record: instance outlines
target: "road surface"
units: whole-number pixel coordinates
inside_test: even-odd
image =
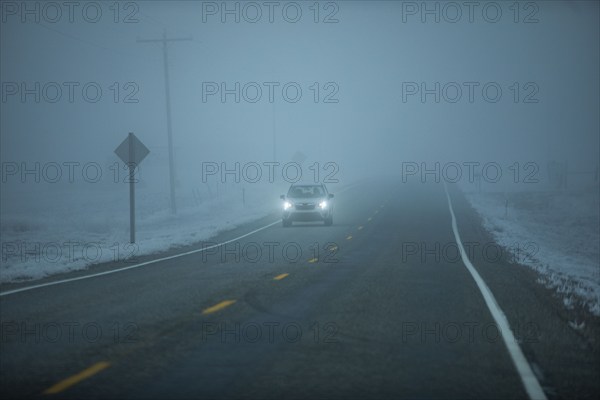
[[[204,242],[186,250],[204,250],[109,274],[11,293],[34,283],[3,285],[0,298],[2,330],[1,353],[1,398],[395,398],[528,398],[526,387],[479,286],[456,252],[457,246],[444,185],[373,182],[358,185],[336,195],[335,225],[305,224],[284,228],[277,221],[277,214],[222,234],[211,242],[220,243],[260,230],[218,248]],[[598,344],[576,331],[560,311],[560,301],[539,285],[533,272],[514,263],[507,255],[493,256],[494,244],[456,187],[448,187],[462,242],[473,250],[471,260],[508,321],[528,366],[548,398],[593,398],[600,392]],[[36,282],[45,283],[115,270],[134,263],[113,263]],[[138,259],[142,262],[165,255]]]

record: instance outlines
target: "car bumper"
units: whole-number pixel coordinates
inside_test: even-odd
[[[328,218],[331,214],[331,210],[294,210],[290,211],[283,211],[283,219],[293,221],[315,221],[324,220]]]

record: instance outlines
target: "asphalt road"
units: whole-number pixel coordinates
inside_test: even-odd
[[[2,330],[0,372],[2,398],[391,398],[528,398],[523,383],[478,286],[457,254],[446,195],[442,184],[407,184],[370,182],[337,194],[334,225],[304,224],[285,229],[279,223],[223,246],[115,273],[0,296]],[[473,243],[472,261],[501,307],[529,364],[548,398],[595,398],[600,393],[597,321],[583,333],[568,325],[572,315],[562,310],[560,300],[536,282],[536,275],[504,254],[498,257],[482,252],[497,249],[458,190],[449,188],[463,244]],[[232,239],[277,220],[277,214],[218,236],[214,243]],[[42,282],[113,270],[124,264],[109,264],[87,271],[55,277]],[[2,285],[3,293],[26,285]]]

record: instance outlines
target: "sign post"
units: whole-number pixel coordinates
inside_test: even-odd
[[[135,244],[135,169],[139,164],[147,155],[149,151],[145,145],[131,132],[130,132],[128,136],[115,150],[115,152],[120,159],[128,166],[129,172],[130,213],[130,242]]]

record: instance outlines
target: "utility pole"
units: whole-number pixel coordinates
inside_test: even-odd
[[[276,122],[275,117],[276,119],[275,110],[275,104],[273,101],[272,109],[272,113],[273,117],[272,118],[272,143],[273,147],[272,149],[273,157],[272,162],[276,162],[277,160],[276,145]]]
[[[175,187],[175,172],[174,163],[173,144],[171,124],[170,90],[169,82],[168,63],[168,51],[167,42],[183,41],[188,41],[193,39],[191,38],[167,38],[166,31],[164,29],[162,39],[137,39],[137,43],[151,43],[162,42],[163,48],[164,69],[165,79],[165,92],[166,102],[167,124],[168,144],[169,166],[170,194],[170,201],[171,211],[174,215],[176,212]]]

